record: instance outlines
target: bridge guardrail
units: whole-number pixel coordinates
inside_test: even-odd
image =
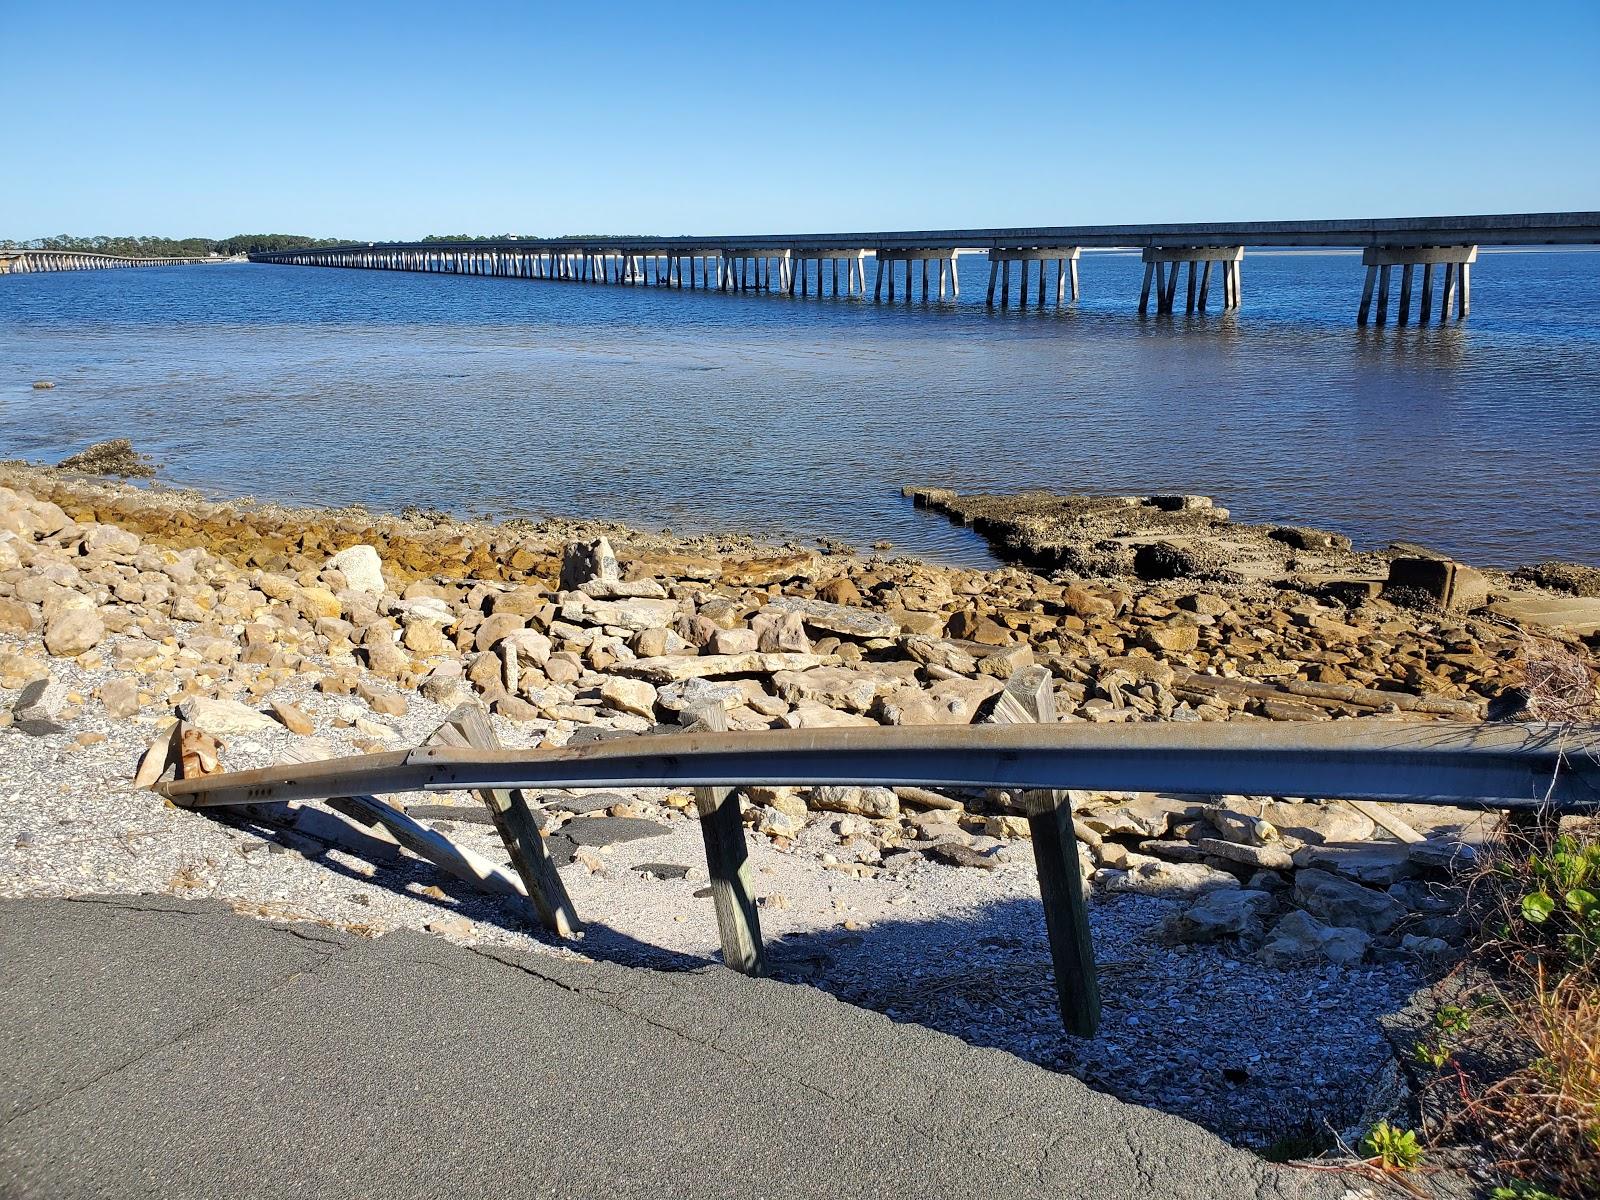
[[[695,787],[725,964],[752,974],[765,970],[758,918],[749,883],[737,788],[752,784],[861,784],[1011,788],[1024,792],[1063,1021],[1068,1031],[1089,1037],[1098,1025],[1099,994],[1068,790],[1078,788],[1420,802],[1522,811],[1600,811],[1600,727],[1470,724],[1369,719],[1287,726],[1219,723],[1021,724],[725,732],[720,708],[697,712],[698,732],[614,740],[571,748],[504,750],[493,744],[486,717],[456,714],[475,728],[452,745],[181,779],[157,787],[175,805],[197,809],[355,796],[360,817],[405,833],[401,843],[461,875],[460,866],[437,856],[440,834],[418,849],[415,822],[366,793],[473,790],[488,803],[532,903],[546,927],[565,935],[577,926],[574,913],[534,826],[523,788],[588,788],[689,785]]]

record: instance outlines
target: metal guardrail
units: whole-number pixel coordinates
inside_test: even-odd
[[[415,823],[364,793],[471,790],[486,798],[542,919],[570,907],[537,834],[508,837],[503,814],[515,810],[532,825],[521,789],[694,785],[726,964],[755,974],[763,970],[759,922],[745,871],[746,849],[735,788],[750,784],[869,784],[1008,788],[1025,792],[1063,1023],[1070,1032],[1091,1036],[1098,1025],[1099,994],[1067,789],[1141,790],[1209,794],[1259,794],[1359,800],[1398,800],[1518,810],[1600,811],[1600,726],[1460,724],[1367,719],[1313,724],[1168,723],[929,726],[747,732],[702,732],[620,739],[569,748],[506,750],[476,742],[183,779],[157,787],[178,806],[201,808],[360,796],[360,812],[416,839]]]
[[[1067,788],[1287,795],[1381,800],[1410,799],[1478,807],[1600,809],[1600,728],[1355,720],[1323,723],[1179,723],[923,726],[699,733],[613,740],[569,748],[477,750],[424,747],[415,750],[205,777],[166,785],[166,794],[194,806],[285,801],[330,795],[329,788],[352,776],[377,791],[526,787],[735,786],[742,784],[864,784],[1061,789]]]

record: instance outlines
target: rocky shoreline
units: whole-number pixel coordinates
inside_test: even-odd
[[[223,503],[18,464],[0,464],[0,739],[10,797],[0,822],[0,892],[25,895],[151,890],[225,896],[245,910],[373,930],[414,923],[466,941],[539,940],[484,896],[458,893],[426,866],[320,805],[293,806],[256,829],[174,811],[132,784],[136,762],[178,715],[221,740],[226,768],[419,744],[458,703],[483,704],[507,745],[554,745],[670,729],[707,704],[721,706],[733,729],[982,722],[1019,671],[1047,681],[1063,721],[1433,720],[1539,716],[1540,696],[1525,689],[1529,647],[1549,639],[1587,655],[1600,627],[1586,628],[1582,569],[1513,576],[1475,571],[1412,546],[1359,556],[1337,534],[1237,526],[1204,497],[974,499],[923,490],[918,498],[1053,571],[967,569],[722,538],[682,538],[577,522],[482,524],[444,518]],[[1385,805],[1383,824],[1350,805],[1269,798],[1086,792],[1073,798],[1098,940],[1109,958],[1106,1035],[1078,1044],[1055,1029],[1019,798],[1000,792],[750,787],[744,797],[779,972],[1074,1072],[1117,1094],[1171,1108],[1246,1143],[1270,1142],[1296,1112],[1352,1126],[1391,1060],[1377,1024],[1452,947],[1448,869],[1484,834],[1484,818],[1453,809]],[[540,818],[581,914],[596,921],[581,952],[648,962],[658,953],[704,958],[709,948],[690,797],[661,788],[631,794],[541,796]],[[409,807],[491,857],[497,849],[472,803],[412,796]],[[1318,1030],[1225,1028],[1280,993],[1323,1013]],[[942,953],[959,959],[958,973],[930,966]]]

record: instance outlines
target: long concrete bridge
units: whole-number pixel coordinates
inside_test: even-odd
[[[18,274],[61,271],[163,266],[217,262],[222,260],[206,257],[131,257],[76,251],[21,249],[17,250],[0,250],[0,274]]]
[[[1366,272],[1357,313],[1358,323],[1389,321],[1393,272],[1400,269],[1394,319],[1403,325],[1412,319],[1414,292],[1418,321],[1464,319],[1470,310],[1470,274],[1480,246],[1600,245],[1600,212],[1414,218],[971,229],[907,232],[699,237],[518,239],[465,242],[375,243],[252,254],[253,262],[506,277],[583,283],[866,298],[868,257],[875,263],[871,299],[912,302],[920,279],[922,301],[959,298],[956,259],[961,252],[988,254],[987,304],[1029,306],[1063,305],[1080,299],[1078,261],[1084,248],[1139,249],[1145,265],[1138,312],[1175,313],[1181,279],[1185,312],[1207,311],[1217,290],[1224,311],[1240,307],[1244,249],[1282,247],[1360,248]]]

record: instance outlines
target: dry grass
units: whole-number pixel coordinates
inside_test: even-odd
[[[1569,976],[1547,985],[1541,976],[1529,998],[1512,1006],[1512,1018],[1529,1051],[1527,1064],[1487,1086],[1470,1104],[1476,1122],[1496,1151],[1503,1167],[1521,1178],[1541,1178],[1574,1197],[1600,1195],[1600,992],[1593,978]]]
[[[1600,887],[1600,820],[1555,830],[1551,825],[1528,833],[1505,827],[1467,880],[1463,914],[1472,933],[1463,977],[1473,980],[1466,993],[1437,1009],[1430,1035],[1418,1044],[1416,1056],[1434,1067],[1430,1088],[1448,1112],[1444,1135],[1475,1140],[1508,1178],[1529,1182],[1568,1198],[1600,1196],[1600,911],[1593,902]]]
[[[1522,690],[1526,697],[1526,707],[1530,716],[1542,721],[1561,723],[1580,723],[1594,720],[1600,713],[1597,703],[1596,674],[1589,656],[1580,649],[1558,641],[1524,634],[1520,660],[1523,676]]]

